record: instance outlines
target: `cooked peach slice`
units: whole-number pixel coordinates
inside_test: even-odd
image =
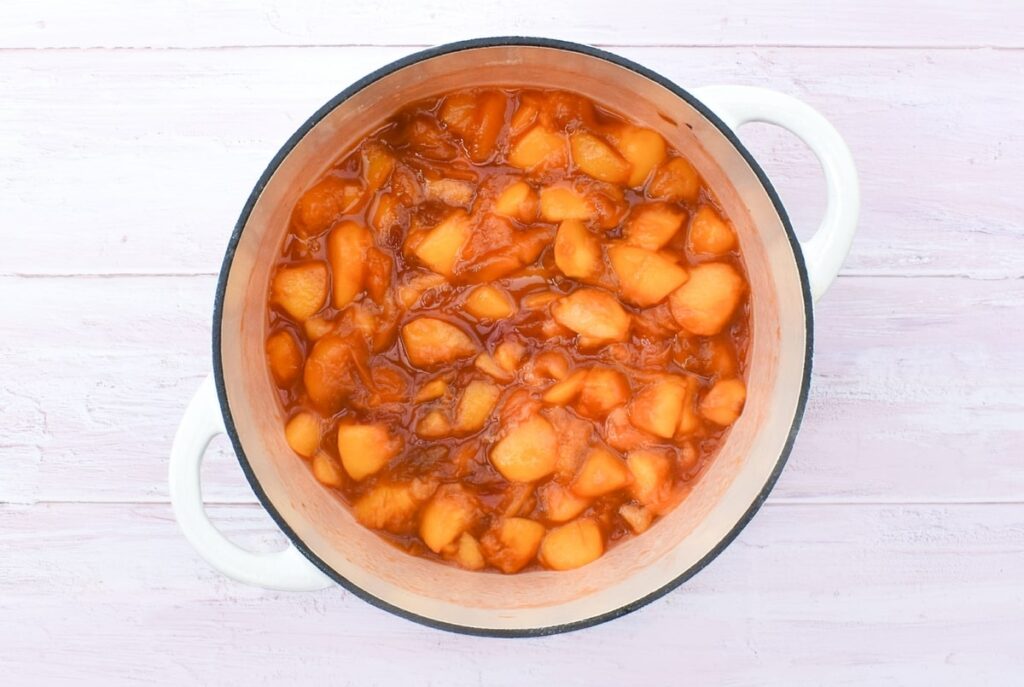
[[[688,235],[688,248],[693,252],[699,254],[721,254],[731,251],[736,247],[737,239],[732,227],[711,207],[707,205],[702,205],[691,220]]]
[[[626,503],[619,507],[618,511],[619,515],[623,518],[634,532],[638,534],[647,530],[653,521],[654,515],[650,510],[642,506],[631,503]]]
[[[449,384],[447,380],[443,378],[437,378],[423,385],[417,392],[414,398],[415,402],[420,403],[436,399],[445,396],[447,393]]]
[[[699,174],[689,161],[679,156],[668,160],[656,169],[647,187],[649,197],[672,201],[678,201],[693,202],[697,201],[700,193],[701,179]]]
[[[684,400],[687,394],[687,383],[683,378],[672,375],[664,375],[645,386],[631,401],[629,408],[631,422],[637,427],[663,438],[670,438],[674,435],[679,424]]]
[[[560,298],[562,294],[552,291],[536,291],[523,296],[520,302],[520,306],[525,310],[533,311],[534,310],[542,310]]]
[[[630,163],[600,137],[590,132],[581,129],[573,132],[570,136],[570,143],[573,160],[577,168],[591,177],[607,182],[617,184],[625,183],[630,176],[632,169]]]
[[[705,263],[692,268],[688,281],[670,295],[669,302],[673,316],[680,326],[692,333],[703,336],[710,336],[718,333],[726,326],[740,302],[745,288],[745,281],[735,268],[726,263]]]
[[[528,130],[512,144],[508,157],[508,164],[527,171],[539,168],[565,167],[567,160],[566,142],[564,136],[541,125],[536,125]]]
[[[292,417],[286,425],[285,430],[286,440],[290,448],[303,457],[312,457],[320,447],[320,421],[313,413],[303,411]]]
[[[346,471],[354,480],[359,481],[377,472],[387,464],[402,448],[401,438],[392,437],[385,426],[378,424],[340,424],[337,431],[337,444],[342,464]]]
[[[397,288],[398,302],[407,310],[414,309],[423,295],[432,290],[444,290],[450,288],[446,279],[441,275],[434,273],[421,273],[411,278],[411,279]]]
[[[356,384],[352,347],[349,341],[333,334],[329,334],[320,339],[313,347],[306,362],[303,373],[303,381],[310,400],[326,414],[332,414],[338,411],[344,399],[352,392]]]
[[[474,380],[467,385],[459,401],[456,411],[455,428],[463,432],[474,432],[482,428],[491,416],[496,406],[502,390],[490,381]]]
[[[526,353],[526,349],[524,345],[518,341],[513,339],[507,339],[499,343],[495,350],[493,356],[496,363],[503,369],[508,372],[513,373],[519,369],[519,365]]]
[[[465,309],[477,319],[493,321],[509,317],[514,313],[514,306],[512,300],[503,290],[491,285],[481,285],[474,288],[469,294],[465,302]]]
[[[631,172],[627,181],[628,185],[635,188],[643,185],[653,169],[662,164],[666,157],[666,145],[664,139],[655,131],[648,129],[631,126],[625,126],[617,135],[616,146],[621,154],[631,165]]]
[[[686,271],[670,259],[658,253],[634,246],[617,244],[608,247],[608,256],[619,283],[620,293],[625,300],[641,307],[651,306],[661,301],[687,281],[688,275]]]
[[[447,277],[451,276],[455,265],[458,260],[463,247],[469,239],[471,232],[471,220],[466,212],[461,210],[453,213],[426,234],[413,251],[416,257],[432,270],[437,273]]]
[[[371,223],[374,229],[381,233],[389,230],[396,225],[402,223],[405,209],[402,205],[396,193],[387,192],[378,194],[375,206],[371,215]]]
[[[496,199],[493,209],[497,214],[526,223],[532,222],[536,219],[538,208],[538,198],[536,193],[526,181],[518,181],[505,188]]]
[[[477,347],[469,336],[453,324],[435,318],[421,317],[411,321],[402,327],[402,337],[406,352],[413,365],[424,368],[450,362],[473,355],[477,351]]]
[[[451,423],[443,412],[435,409],[430,411],[420,419],[415,428],[415,431],[418,436],[425,438],[438,438],[446,436],[450,434],[452,430]]]
[[[485,567],[486,563],[482,551],[480,544],[477,539],[467,532],[463,532],[458,539],[456,551],[454,555],[454,559],[458,565],[468,570],[479,570]]]
[[[464,139],[473,135],[476,127],[477,113],[477,103],[476,98],[472,93],[464,92],[459,92],[446,97],[439,111],[439,117],[449,131]]]
[[[542,189],[540,193],[540,210],[541,216],[545,221],[554,223],[566,220],[589,220],[595,215],[595,208],[592,202],[584,195],[567,186],[550,186]]]
[[[691,434],[697,430],[700,424],[700,420],[697,414],[696,399],[699,386],[698,380],[694,377],[690,376],[685,376],[686,394],[684,398],[677,431],[677,435],[686,435]]]
[[[291,385],[298,377],[301,371],[303,362],[302,353],[297,342],[290,332],[282,329],[269,336],[266,342],[266,350],[270,368],[273,377],[278,386],[283,388]]]
[[[671,461],[666,452],[652,449],[637,449],[628,453],[627,463],[633,479],[630,489],[633,494],[640,503],[656,510],[663,506],[670,495],[671,485]]]
[[[362,171],[368,194],[373,194],[389,180],[397,162],[387,147],[380,143],[375,142],[366,146],[362,152]]]
[[[576,406],[580,414],[595,419],[603,419],[613,409],[626,403],[629,398],[630,390],[629,382],[624,374],[611,368],[596,367],[589,369],[583,383]]]
[[[552,317],[561,325],[583,336],[599,341],[623,341],[627,339],[630,323],[630,317],[615,298],[607,292],[591,288],[583,288],[559,299],[551,308]]]
[[[538,493],[540,508],[544,518],[555,523],[563,523],[575,518],[589,507],[591,500],[580,496],[555,481],[550,481],[541,488]]]
[[[280,267],[274,276],[271,287],[271,302],[279,306],[300,323],[315,314],[325,303],[328,292],[328,273],[326,264],[321,261],[311,261]]]
[[[477,514],[478,505],[475,498],[459,484],[447,484],[440,487],[424,508],[420,517],[419,536],[433,552],[438,553],[450,544],[473,524]]]
[[[739,416],[744,406],[746,395],[746,389],[742,380],[734,378],[716,382],[700,402],[700,412],[703,417],[721,426],[731,425]]]
[[[604,538],[599,526],[593,519],[583,518],[552,529],[545,536],[540,546],[539,559],[542,564],[553,570],[568,570],[578,568],[599,558],[604,553]]]
[[[392,260],[386,253],[374,247],[369,247],[366,253],[364,272],[364,279],[365,287],[372,300],[379,305],[383,304],[391,283],[392,266]]]
[[[320,315],[315,315],[306,320],[303,324],[303,329],[307,338],[314,342],[335,331],[338,325],[337,321]]]
[[[578,370],[564,379],[556,383],[547,389],[541,399],[546,403],[563,406],[571,402],[578,396],[582,389],[587,375],[587,370]]]
[[[601,270],[601,253],[598,239],[587,230],[582,221],[574,219],[570,219],[561,222],[555,238],[554,247],[554,257],[556,266],[568,277],[585,279],[594,277]]]
[[[518,517],[506,517],[488,531],[480,541],[486,560],[493,566],[505,573],[513,573],[519,571],[534,559],[546,530],[542,524],[530,519]]]
[[[404,534],[415,530],[414,516],[419,506],[419,500],[413,485],[408,483],[379,483],[354,502],[353,510],[358,521],[365,526],[376,529],[383,529],[398,534]]]
[[[630,215],[625,228],[624,237],[627,244],[654,251],[659,250],[669,243],[681,228],[686,217],[685,212],[663,203],[649,203],[634,208]]]
[[[455,94],[446,98],[439,114],[441,119],[450,131],[462,138],[471,158],[478,163],[484,162],[491,157],[503,127],[506,104],[505,95],[493,91],[478,95],[463,93]]]
[[[481,353],[474,361],[474,365],[477,369],[499,381],[506,382],[512,381],[515,377],[514,372],[507,370],[496,362],[493,356],[487,353]]]
[[[539,415],[535,415],[508,430],[504,437],[494,445],[490,453],[490,460],[497,470],[509,481],[530,482],[540,479],[552,473],[556,466],[558,446],[558,439],[551,423]]]
[[[359,181],[342,179],[333,175],[329,175],[305,192],[296,203],[293,211],[292,222],[298,234],[304,237],[316,236],[327,229],[344,214],[355,211],[364,198],[364,189]]]
[[[344,482],[344,478],[341,469],[334,460],[330,456],[323,452],[318,452],[313,456],[312,463],[312,471],[316,479],[323,484],[327,486],[337,488],[342,486]]]
[[[625,461],[604,447],[594,447],[589,450],[579,471],[571,486],[572,491],[577,495],[586,498],[594,498],[617,490],[629,484],[631,480],[631,475]]]
[[[335,308],[341,309],[348,305],[363,289],[366,270],[367,252],[373,245],[372,235],[366,228],[354,222],[346,221],[335,227],[330,233],[327,243],[327,256],[332,268],[332,282],[333,286],[332,303]]]
[[[569,363],[566,357],[562,354],[556,351],[545,351],[538,354],[533,363],[533,372],[539,377],[556,380],[560,380],[565,379],[569,372]]]
[[[476,192],[475,185],[467,181],[445,178],[439,179],[426,179],[425,184],[426,197],[430,200],[435,200],[453,207],[468,206],[472,201]]]

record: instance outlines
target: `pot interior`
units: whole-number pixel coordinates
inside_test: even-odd
[[[269,507],[295,538],[328,568],[381,601],[432,621],[486,630],[511,631],[560,626],[615,612],[650,595],[701,564],[742,522],[774,477],[801,406],[805,380],[807,322],[798,262],[786,227],[759,177],[728,138],[696,109],[666,87],[633,70],[596,56],[552,47],[509,45],[467,49],[436,55],[386,74],[335,106],[287,152],[255,202],[241,232],[223,288],[222,315],[219,328],[224,391],[240,447]],[[285,443],[282,429],[284,418],[265,360],[267,284],[294,203],[304,189],[390,114],[411,101],[473,86],[522,86],[573,90],[659,132],[698,168],[736,228],[748,271],[752,294],[753,328],[746,408],[711,465],[686,499],[645,533],[617,545],[592,564],[571,572],[529,572],[510,576],[470,572],[404,554],[358,524],[341,500],[319,484]]]

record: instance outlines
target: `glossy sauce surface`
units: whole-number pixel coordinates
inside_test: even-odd
[[[296,205],[269,290],[267,356],[289,420],[282,432],[319,480],[351,505],[358,520],[407,551],[476,570],[571,569],[594,560],[619,539],[640,534],[684,497],[743,408],[750,321],[746,276],[734,231],[694,168],[657,135],[570,92],[469,90],[410,105],[386,122],[304,193]]]

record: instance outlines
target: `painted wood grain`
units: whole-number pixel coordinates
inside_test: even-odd
[[[802,501],[1021,501],[1024,494],[1020,447],[1024,441],[1024,372],[1019,345],[1024,339],[1024,280],[985,281],[969,279],[848,277],[841,278],[817,308],[815,373],[809,407],[791,462],[775,492],[777,497]],[[0,279],[0,321],[17,323],[17,338],[0,339],[0,402],[5,420],[0,426],[0,445],[13,460],[0,461],[0,501],[166,501],[166,462],[170,443],[186,402],[210,368],[210,323],[214,278],[6,278]],[[252,495],[229,452],[213,453],[206,495],[214,501],[252,502]]]
[[[142,4],[124,0],[108,1],[98,5],[67,0],[8,0],[0,13],[0,47],[198,47],[236,45],[425,45],[487,35],[542,35],[592,43],[622,45],[722,45],[987,46],[1020,47],[1024,42],[1020,29],[1021,6],[1013,0],[986,0],[969,4],[913,0],[895,3],[882,0],[837,0],[824,4],[802,0],[674,3],[668,0],[645,0],[624,5],[616,0],[596,0],[553,3],[541,0],[472,4],[450,0],[421,3],[409,0],[377,3],[265,0],[224,0],[202,4],[189,0],[159,0]]]
[[[0,506],[0,548],[19,551],[0,567],[0,660],[9,684],[70,684],[103,676],[106,682],[253,684],[426,685],[619,684],[671,684],[683,679],[692,684],[881,684],[910,685],[1009,684],[1024,671],[1024,655],[1019,650],[1020,619],[1024,613],[1024,511],[1018,506],[767,506],[723,555],[681,588],[633,615],[589,630],[536,640],[499,640],[462,637],[424,628],[376,609],[338,588],[310,594],[267,592],[231,582],[207,567],[183,541],[167,505],[86,505]],[[212,508],[212,514],[241,544],[270,549],[278,538],[257,506]]]
[[[0,89],[6,96],[0,112],[0,137],[6,153],[0,157],[0,274],[135,273],[212,273],[218,268],[228,234],[251,187],[280,145],[309,114],[353,79],[406,52],[402,49],[345,49],[0,53]],[[1024,96],[1008,84],[1024,82],[1024,51],[815,50],[733,49],[629,49],[621,52],[689,85],[729,82],[766,85],[803,98],[829,116],[849,142],[861,172],[863,203],[859,232],[845,274],[951,275],[996,278],[1024,276],[1024,196],[1018,192],[1019,160],[1024,158]],[[824,211],[824,187],[817,164],[798,141],[762,124],[742,132],[778,187],[796,225],[806,236]]]

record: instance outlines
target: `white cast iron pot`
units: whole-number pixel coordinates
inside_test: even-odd
[[[371,603],[411,619],[445,629],[486,635],[527,636],[565,631],[605,621],[638,608],[684,582],[728,545],[760,507],[779,475],[793,444],[808,392],[812,347],[812,304],[833,282],[850,247],[857,220],[859,193],[854,161],[840,136],[821,115],[795,98],[756,87],[716,86],[687,91],[636,63],[586,46],[544,39],[494,38],[451,44],[421,52],[384,67],[343,91],[309,119],[275,156],[245,205],[229,244],[218,284],[213,329],[214,375],[205,381],[187,409],[173,445],[170,464],[170,491],[175,514],[187,538],[209,563],[233,579],[273,589],[310,592],[338,583]],[[284,442],[282,412],[265,360],[267,282],[297,195],[342,153],[403,104],[459,88],[497,85],[572,89],[655,130],[694,163],[736,227],[750,279],[753,319],[746,408],[716,458],[686,500],[642,535],[623,542],[594,563],[572,572],[539,571],[508,576],[470,572],[404,554],[361,526],[337,498],[320,486]],[[820,159],[827,185],[827,208],[821,226],[811,239],[800,244],[768,179],[733,132],[753,120],[779,125],[801,138]],[[257,497],[293,543],[286,550],[271,554],[249,552],[228,541],[204,515],[199,466],[210,438],[226,432]]]

